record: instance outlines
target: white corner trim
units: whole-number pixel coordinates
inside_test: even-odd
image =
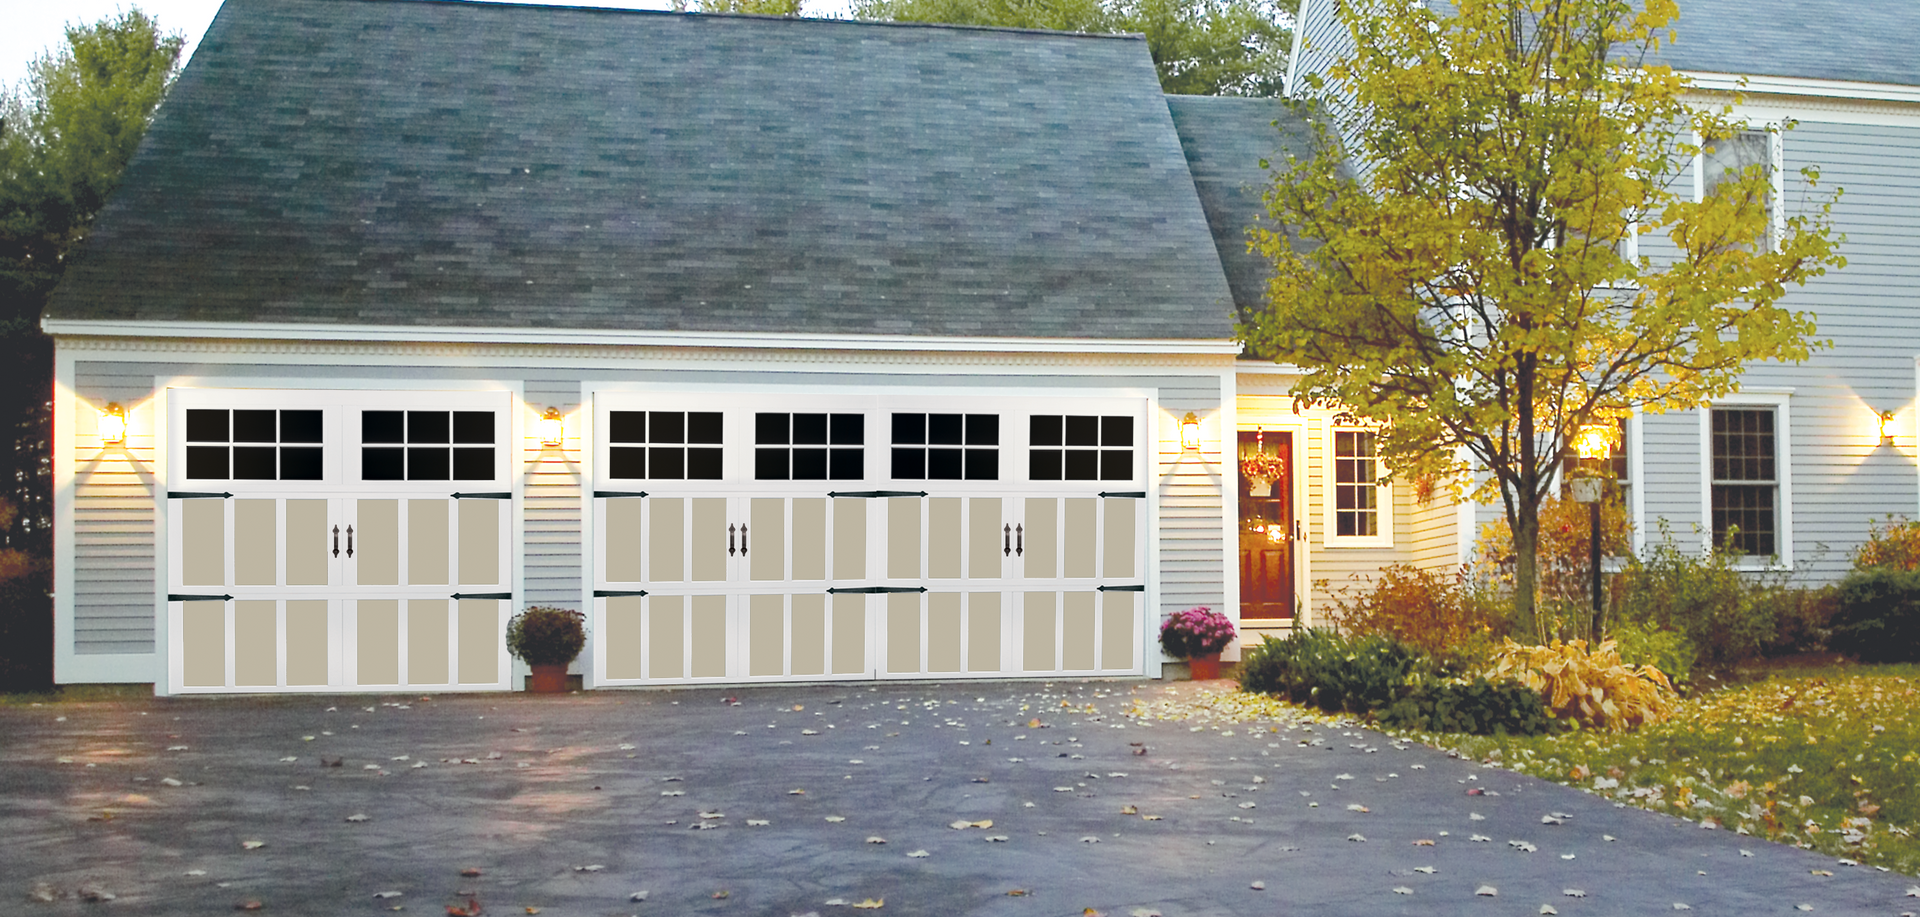
[[[1694,89],[1711,91],[1750,93],[1891,102],[1920,103],[1920,86],[1821,79],[1689,71],[1678,71],[1680,75],[1688,79]]]
[[[1791,390],[1762,391],[1757,387],[1725,396],[1696,410],[1699,418],[1701,524],[1703,551],[1710,552],[1715,548],[1711,513],[1712,463],[1711,414],[1714,407],[1773,407],[1776,412],[1775,430],[1777,506],[1777,561],[1755,560],[1736,563],[1736,569],[1785,571],[1791,569],[1794,561],[1792,481]]]
[[[48,335],[189,339],[578,345],[752,349],[1019,353],[1238,354],[1241,346],[1231,339],[1114,339],[916,336],[912,335],[844,335],[840,334],[671,331],[580,330],[545,328],[437,327],[303,323],[244,323],[177,321],[122,321],[43,319],[42,328]]]
[[[1626,429],[1628,469],[1628,478],[1631,488],[1628,510],[1631,529],[1631,551],[1635,557],[1645,558],[1646,527],[1646,499],[1643,418],[1643,409],[1635,407],[1627,420]]]

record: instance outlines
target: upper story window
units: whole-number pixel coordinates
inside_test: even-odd
[[[609,475],[614,478],[666,480],[718,480],[722,478],[723,413],[717,412],[650,411],[610,411],[609,416]]]
[[[893,413],[892,418],[892,438],[891,469],[893,478],[903,480],[997,480],[999,476],[999,416],[991,414],[949,414]]]
[[[1767,216],[1764,247],[1773,248],[1784,231],[1784,216],[1780,208],[1779,135],[1771,130],[1754,131],[1742,131],[1730,137],[1702,139],[1698,166],[1698,190],[1702,200],[1712,196],[1722,184],[1734,179],[1750,168],[1757,168],[1766,179],[1765,204]]]
[[[190,409],[186,410],[186,477],[198,480],[321,480],[323,476],[323,412],[319,410],[228,409]]]
[[[856,413],[838,414],[812,413],[763,413],[755,414],[755,479],[760,480],[859,480],[864,478],[864,415]]]
[[[1029,479],[1035,481],[1058,481],[1131,480],[1135,478],[1133,416],[1034,415],[1030,419]]]
[[[1718,407],[1711,409],[1710,432],[1711,465],[1710,508],[1714,545],[1729,545],[1737,554],[1764,557],[1780,554],[1780,468],[1775,408],[1736,408]]]
[[[494,411],[366,411],[361,412],[361,479],[371,481],[492,480],[496,478],[495,419]]]

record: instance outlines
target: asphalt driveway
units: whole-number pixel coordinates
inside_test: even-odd
[[[527,696],[354,696],[155,700],[0,708],[0,914],[210,915],[244,907],[285,914],[446,914],[449,906],[490,915],[825,915],[883,914],[1106,915],[1501,915],[1748,914],[1898,914],[1920,910],[1914,879],[1666,817],[1359,729],[1298,722],[1144,724],[1123,711],[1168,689],[1162,682],[879,684]]]

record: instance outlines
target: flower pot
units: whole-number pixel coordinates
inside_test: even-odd
[[[531,666],[531,675],[528,686],[530,691],[536,693],[565,693],[568,689],[567,664],[536,664]]]
[[[1265,497],[1270,496],[1272,483],[1270,480],[1263,478],[1249,478],[1249,495],[1256,497]]]
[[[1189,658],[1191,679],[1196,681],[1215,680],[1221,678],[1221,656],[1219,652]]]

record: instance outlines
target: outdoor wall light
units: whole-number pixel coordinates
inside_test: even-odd
[[[564,421],[559,409],[549,406],[537,422],[536,430],[541,443],[548,447],[557,447],[562,445],[564,440]]]
[[[1594,460],[1607,458],[1612,448],[1612,429],[1605,425],[1586,425],[1579,428],[1573,439],[1573,447],[1579,458]]]
[[[1889,410],[1877,412],[1881,445],[1892,445],[1894,441],[1893,423],[1895,415],[1894,411]]]
[[[98,433],[102,445],[118,445],[124,442],[126,431],[125,409],[117,403],[110,403],[100,410]]]
[[[1195,413],[1188,411],[1180,424],[1180,438],[1183,451],[1197,451],[1201,448],[1200,422]]]

